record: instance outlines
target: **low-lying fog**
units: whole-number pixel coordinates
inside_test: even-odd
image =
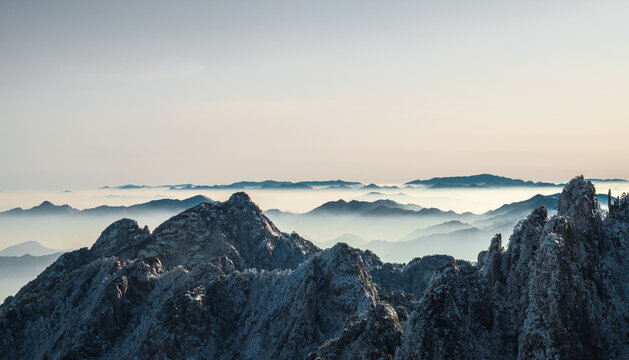
[[[494,233],[502,233],[505,246],[514,225],[534,208],[545,205],[552,210],[562,186],[551,187],[456,188],[452,189],[409,188],[394,189],[280,190],[249,189],[245,190],[272,221],[284,232],[296,232],[323,248],[331,246],[340,241],[362,249],[372,250],[385,262],[407,262],[416,257],[433,254],[448,254],[460,259],[475,261],[478,253],[486,249]],[[0,300],[14,293],[56,259],[62,251],[91,246],[100,234],[108,225],[122,217],[120,211],[81,213],[66,208],[71,214],[12,216],[0,215],[0,249],[28,241],[38,241],[50,255],[16,257],[13,247],[10,255],[0,254]],[[101,206],[128,206],[160,199],[187,199],[197,195],[202,195],[216,201],[225,201],[237,190],[225,189],[199,190],[169,190],[165,188],[142,188],[138,189],[114,189],[54,191],[0,191],[0,212],[17,207],[29,209],[47,200],[57,205],[67,204],[79,210]],[[130,212],[140,225],[147,225],[152,229],[182,210],[176,207],[169,208],[143,207]],[[597,183],[597,193],[605,195],[610,188],[615,196],[629,191],[629,183],[605,183]],[[357,200],[365,202],[353,207],[343,203],[334,203],[310,212],[328,202],[335,202],[341,199],[346,201]],[[606,196],[600,196],[601,207],[606,207]],[[372,203],[386,198],[395,202],[384,202]],[[178,206],[189,207],[187,202]]]
[[[489,232],[502,231],[506,242],[512,224],[491,224],[490,220],[475,216],[509,203],[526,200],[537,194],[548,195],[559,193],[562,187],[531,187],[430,189],[430,188],[311,190],[267,190],[253,189],[245,190],[263,210],[280,209],[281,213],[271,211],[266,214],[285,232],[295,231],[316,243],[325,246],[338,239],[357,247],[376,240],[395,242],[402,240],[412,240],[414,230],[417,237],[424,237],[472,227],[481,228]],[[222,202],[237,190],[170,190],[166,188],[119,189],[52,191],[0,191],[0,212],[17,207],[30,208],[48,200],[57,205],[66,204],[79,209],[91,208],[102,205],[131,205],[164,198],[183,199],[199,194]],[[113,216],[59,217],[0,218],[0,249],[26,241],[35,240],[52,249],[73,249],[91,245],[103,229],[118,218]],[[386,216],[382,217],[332,216],[298,216],[285,213],[305,213],[329,201],[340,200],[374,201],[380,199],[390,199],[402,204],[414,204],[426,208],[437,208],[444,211],[451,210],[459,214],[470,212],[474,214],[450,216],[408,217]],[[459,233],[460,240],[453,236],[433,241],[420,252],[389,255],[396,251],[383,249],[379,255],[386,260],[407,261],[413,257],[434,253],[446,253],[465,259],[474,260],[478,251],[483,250],[490,242],[486,234],[476,234],[483,240],[465,243],[466,234]],[[151,212],[134,216],[139,223],[153,228],[174,214],[166,212],[159,213]],[[629,190],[629,183],[598,183],[597,188],[598,193],[606,193],[610,187],[615,195]],[[457,228],[425,229],[454,219],[464,224]]]
[[[443,189],[418,188],[384,189],[367,190],[363,189],[319,190],[272,190],[250,189],[244,190],[262,210],[277,209],[289,212],[306,212],[326,202],[342,199],[371,201],[379,199],[390,199],[400,203],[409,203],[446,210],[480,213],[496,208],[506,203],[528,199],[536,194],[552,194],[561,191],[561,187],[525,187],[523,188],[492,188],[470,189],[463,188]],[[143,189],[129,189],[123,190],[113,189],[56,191],[0,191],[0,212],[17,207],[28,208],[38,205],[45,199],[55,204],[68,204],[75,208],[81,209],[95,207],[101,205],[126,206],[157,199],[168,198],[184,199],[199,194],[220,201],[227,200],[231,194],[238,190],[227,189],[205,190],[169,190],[165,188],[147,188]],[[624,185],[624,191],[629,190],[629,185],[617,183],[612,190],[617,194]]]

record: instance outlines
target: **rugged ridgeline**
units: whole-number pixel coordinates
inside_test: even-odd
[[[629,199],[620,199],[605,217],[600,211],[593,186],[582,178],[575,178],[562,192],[557,215],[549,220],[545,208],[538,209],[516,227],[505,252],[498,234],[475,266],[446,256],[430,256],[415,260],[406,265],[382,263],[376,255],[339,244],[323,252],[298,235],[281,233],[242,192],[223,203],[202,203],[166,221],[152,233],[130,220],[121,220],[108,227],[92,247],[64,254],[38,277],[0,305],[0,359],[91,358],[188,359],[393,359],[485,359],[550,358],[567,359],[626,358],[628,354],[627,271],[625,249],[629,234]]]
[[[389,323],[395,331],[386,331],[387,344],[373,343],[373,352],[391,355],[399,344],[401,323],[393,306],[405,317],[435,270],[454,259],[446,256],[426,257],[406,266],[384,264],[372,253],[360,251],[341,244],[323,252],[296,234],[283,234],[268,220],[245,193],[236,193],[227,202],[200,204],[168,220],[152,232],[131,220],[123,219],[109,226],[90,249],[82,249],[65,254],[0,307],[0,357],[8,359],[23,358],[39,359],[50,358],[205,358],[246,359],[305,358],[329,340],[339,337],[345,328],[356,329],[365,317]],[[373,282],[372,273],[383,280],[380,284]],[[365,341],[377,341],[368,336]]]
[[[560,196],[557,215],[549,219],[545,208],[538,209],[518,224],[510,238],[507,251],[503,248],[500,234],[493,239],[488,250],[479,254],[477,266],[451,266],[436,274],[419,305],[406,324],[401,346],[395,355],[399,359],[446,359],[453,358],[478,359],[629,359],[629,332],[627,300],[629,293],[627,246],[629,238],[629,201],[626,197],[616,202],[606,217],[600,212],[593,185],[579,177],[572,180]]]

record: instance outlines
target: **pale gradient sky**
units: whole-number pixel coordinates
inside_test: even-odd
[[[0,189],[97,187],[108,184],[225,183],[240,180],[344,179],[386,183],[438,176],[490,173],[536,180],[566,180],[575,175],[629,178],[627,134],[629,130],[629,1],[205,1],[194,2],[136,1],[0,1]]]

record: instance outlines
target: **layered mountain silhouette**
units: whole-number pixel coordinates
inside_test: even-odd
[[[184,184],[151,186],[130,184],[115,186],[105,186],[100,189],[130,190],[152,188],[166,188],[172,190],[215,190],[226,189],[235,190],[260,189],[264,190],[283,189],[355,189],[397,189],[401,187],[393,185],[364,184],[360,182],[339,180],[309,181],[301,181],[297,182],[287,181],[265,180],[263,181],[242,181],[220,185],[206,185]],[[559,184],[529,181],[488,174],[481,174],[470,176],[438,177],[425,180],[415,180],[407,182],[403,185],[410,186],[419,185],[432,188],[440,188],[463,187],[475,188],[496,187],[519,187],[542,186],[563,186]],[[619,182],[623,179],[593,179],[598,181]]]
[[[26,215],[41,216],[60,215],[64,215],[73,214],[79,212],[79,210],[73,208],[68,205],[55,205],[50,202],[46,200],[39,205],[26,210],[21,208],[16,208],[2,212],[0,212],[0,217],[17,216]]]
[[[458,220],[451,220],[443,223],[415,230],[406,235],[398,241],[407,241],[412,240],[431,235],[442,234],[447,234],[456,231],[472,229],[475,227],[467,223],[462,222]]]
[[[371,202],[353,200],[348,202],[344,200],[340,200],[336,201],[328,202],[310,211],[308,214],[313,215],[375,215],[388,213],[389,211],[404,210],[413,212],[420,211],[424,208],[420,206],[412,204],[400,204],[391,200],[379,200]]]
[[[57,252],[52,254],[35,256],[28,254],[13,256],[0,256],[0,298],[4,298],[15,293],[23,286],[33,279],[56,260],[61,256],[62,252]]]
[[[236,193],[225,203],[202,203],[166,221],[153,232],[126,218],[108,227],[91,248],[66,253],[0,307],[0,357],[7,359],[103,358],[170,359],[546,359],[623,359],[629,357],[629,315],[626,288],[628,274],[626,249],[629,238],[629,197],[613,200],[608,212],[601,212],[594,186],[579,176],[566,185],[558,200],[557,213],[550,218],[545,206],[538,207],[516,226],[505,251],[500,234],[495,236],[473,264],[444,255],[423,257],[404,264],[383,263],[372,251],[362,251],[341,243],[323,251],[298,235],[282,233],[244,193]]]
[[[75,215],[82,216],[87,215],[100,216],[104,215],[127,216],[131,216],[143,212],[157,212],[161,211],[168,212],[179,212],[201,203],[210,201],[212,200],[202,195],[198,195],[184,200],[172,199],[164,199],[154,200],[144,203],[127,206],[110,206],[104,205],[93,208],[81,210],[75,209],[68,205],[55,205],[48,201],[45,201],[40,205],[27,209],[17,208],[2,212],[0,212],[0,218],[20,216],[60,216]]]
[[[0,291],[0,298],[4,298],[9,295],[13,294],[35,277],[43,270],[57,259],[64,251],[57,250],[48,248],[35,241],[28,241],[16,245],[10,246],[0,251]]]
[[[364,187],[363,183],[357,182],[339,180],[309,181],[292,182],[288,181],[264,180],[266,181],[241,181],[229,184],[219,185],[202,185],[188,184],[166,185],[153,186],[129,184],[125,185],[111,187],[106,185],[100,189],[111,189],[122,190],[152,188],[166,188],[170,190],[204,190],[229,189],[233,190],[258,189],[324,189],[338,189]],[[381,188],[374,184],[370,184],[371,188]]]
[[[479,188],[502,187],[519,187],[542,186],[546,187],[551,186],[561,186],[558,184],[543,182],[539,182],[527,181],[488,174],[481,174],[479,175],[447,177],[437,177],[426,180],[416,180],[408,182],[404,185],[419,185],[434,188]]]
[[[9,256],[13,257],[18,256],[22,256],[27,254],[33,256],[39,256],[55,254],[55,253],[64,252],[59,250],[49,248],[44,246],[36,241],[29,241],[10,246],[0,251],[0,256],[6,257]]]
[[[473,260],[478,252],[485,247],[486,239],[491,237],[496,233],[509,233],[520,219],[524,218],[533,210],[544,205],[551,214],[555,214],[560,193],[548,195],[536,195],[528,199],[503,205],[498,208],[481,214],[459,213],[432,208],[426,208],[412,204],[402,204],[391,200],[363,201],[347,201],[341,200],[328,202],[308,212],[302,214],[288,213],[273,209],[265,212],[273,221],[284,227],[295,229],[301,233],[305,234],[323,248],[333,246],[336,239],[348,233],[358,236],[362,241],[348,241],[354,246],[375,251],[383,260],[397,262],[406,262],[411,260],[413,255],[437,253],[444,250],[456,257]],[[608,195],[597,195],[602,207],[607,207]]]

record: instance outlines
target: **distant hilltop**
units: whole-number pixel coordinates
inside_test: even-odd
[[[416,186],[423,186],[431,188],[480,188],[503,187],[557,187],[566,185],[546,182],[540,182],[526,181],[519,179],[515,179],[489,174],[479,174],[481,175],[446,177],[437,177],[427,180],[416,180],[405,183],[405,185]]]
[[[61,253],[68,250],[58,250],[49,248],[44,246],[40,243],[36,241],[26,241],[0,250],[0,257],[17,257],[22,256],[27,254],[33,256],[43,256]]]

